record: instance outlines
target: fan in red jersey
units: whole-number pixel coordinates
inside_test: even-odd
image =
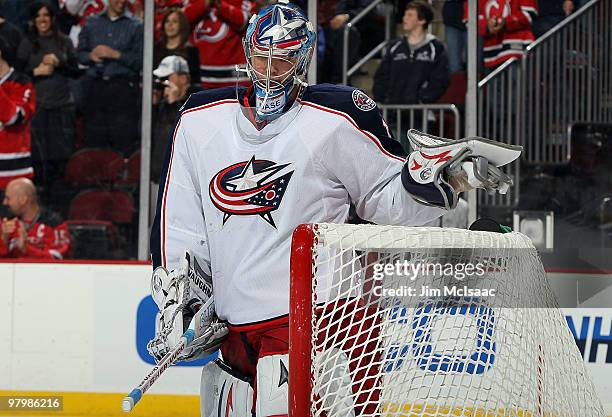
[[[532,23],[538,12],[536,0],[478,0],[478,29],[479,35],[483,36],[484,42],[483,47],[485,68],[494,69],[504,62],[514,57],[518,58],[522,57],[524,49],[535,39],[532,30]],[[467,20],[467,2],[464,2],[464,20]]]
[[[200,57],[201,82],[204,87],[211,88],[234,86],[237,81],[244,85],[249,85],[249,78],[245,76],[239,76],[235,69],[236,64],[243,66],[246,62],[242,45],[242,38],[250,17],[254,11],[255,2],[250,0],[188,0],[184,11],[193,28],[192,39],[191,43],[199,49]]]
[[[27,76],[18,72],[5,61],[4,57],[9,47],[5,40],[0,37],[0,193],[10,181],[15,178],[24,177],[32,178],[33,174],[31,155],[31,143],[30,122],[35,109],[35,91],[31,82]]]
[[[12,180],[7,186],[3,202],[14,217],[0,219],[0,256],[14,258],[57,259],[63,259],[70,247],[70,240],[66,224],[62,222],[58,215],[40,206],[35,187],[31,180],[24,178]]]

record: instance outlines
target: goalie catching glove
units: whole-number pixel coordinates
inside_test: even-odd
[[[413,150],[410,154],[402,171],[402,181],[407,191],[418,201],[424,204],[449,209],[456,208],[459,192],[481,187],[491,193],[498,192],[504,195],[513,183],[512,179],[498,168],[513,161],[519,157],[522,150],[521,146],[510,145],[479,137],[470,137],[458,140],[454,140],[438,137],[410,129],[407,135]],[[431,184],[436,188],[432,189]]]
[[[151,278],[151,289],[152,297],[160,310],[156,319],[156,336],[147,344],[147,350],[158,361],[178,344],[182,335],[189,328],[193,328],[195,335],[193,341],[186,347],[178,360],[194,360],[209,355],[218,349],[228,333],[227,325],[218,319],[215,312],[212,288],[212,278],[204,272],[194,256],[187,250],[177,269],[169,272],[163,267],[156,268]]]

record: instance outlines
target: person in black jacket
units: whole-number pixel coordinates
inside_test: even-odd
[[[432,103],[437,101],[447,89],[449,82],[449,70],[447,53],[444,45],[432,35],[427,33],[427,28],[433,17],[433,11],[430,5],[422,0],[414,0],[406,6],[403,21],[404,37],[390,41],[385,55],[374,77],[374,95],[376,100],[385,104],[405,104]]]
[[[37,92],[37,110],[32,121],[32,156],[37,183],[43,187],[45,199],[49,197],[49,190],[55,181],[63,176],[63,168],[75,148],[75,106],[70,87],[70,79],[79,75],[76,53],[71,41],[67,36],[59,32],[55,24],[55,7],[47,0],[40,0],[33,3],[31,10],[31,25],[28,34],[20,43],[17,54],[20,69],[32,78]]]
[[[447,52],[444,45],[434,36],[427,33],[428,26],[433,19],[433,8],[424,0],[414,0],[406,6],[403,21],[404,36],[393,40],[388,44],[386,53],[374,77],[373,93],[377,102],[384,104],[407,104],[434,103],[443,95],[449,85],[449,68]],[[421,114],[417,113],[411,126],[409,117],[402,117],[402,128],[411,128],[424,129]],[[394,124],[393,111],[390,116],[390,123]]]

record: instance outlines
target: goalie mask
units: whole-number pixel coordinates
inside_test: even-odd
[[[253,83],[255,98],[256,117],[258,121],[272,121],[284,113],[288,104],[307,86],[306,76],[316,41],[316,33],[304,14],[297,6],[281,0],[279,3],[265,8],[251,18],[243,43],[247,63],[246,72]],[[295,87],[299,90],[293,97]]]

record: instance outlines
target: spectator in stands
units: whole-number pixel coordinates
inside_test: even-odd
[[[58,31],[55,22],[55,10],[47,0],[41,0],[34,3],[31,10],[32,20],[29,33],[19,46],[18,57],[21,67],[34,81],[34,86],[37,92],[37,109],[32,120],[32,157],[37,183],[42,185],[46,193],[54,181],[62,176],[63,167],[74,150],[75,126],[75,111],[73,99],[70,90],[69,78],[78,75],[77,57],[72,43],[68,37]]]
[[[78,47],[78,37],[82,28],[89,17],[95,16],[106,12],[108,3],[108,0],[58,0],[60,9],[65,12],[64,18],[70,22],[64,20],[62,29],[65,29],[75,47]],[[143,6],[143,0],[126,0],[128,11],[134,16],[142,20],[144,11]],[[156,0],[156,23],[157,21],[157,4],[165,2],[162,0]],[[177,2],[182,0],[166,0],[170,2]]]
[[[169,13],[174,10],[181,10],[184,5],[183,0],[155,0],[155,13],[154,38],[155,44],[159,42],[164,29],[163,26],[163,22],[166,18]],[[188,32],[188,36],[191,29],[189,27]]]
[[[488,70],[492,70],[511,58],[521,58],[527,45],[535,39],[532,30],[532,22],[536,17],[538,12],[536,0],[519,0],[515,1],[505,0],[478,0],[478,32],[483,37],[484,65]],[[464,10],[464,15],[467,19],[467,1]]]
[[[60,0],[60,7],[68,13],[74,19],[70,28],[68,34],[74,45],[76,48],[78,45],[78,38],[80,33],[88,18],[105,12],[106,8],[106,0]]]
[[[58,215],[42,207],[39,203],[36,188],[30,179],[20,178],[11,181],[7,187],[3,202],[8,208],[14,217],[0,219],[0,257],[48,259],[63,259],[69,251],[70,245],[70,239],[67,227]]]
[[[449,67],[451,73],[465,71],[465,57],[467,49],[467,30],[463,18],[464,0],[445,0],[442,11],[445,33],[445,38],[448,49]]]
[[[89,18],[79,35],[78,57],[81,64],[89,66],[86,75],[88,82],[85,104],[83,109],[85,125],[85,142],[87,146],[94,147],[110,146],[129,156],[139,145],[138,123],[140,112],[139,99],[140,95],[139,82],[139,74],[142,68],[143,34],[142,22],[126,11],[126,0],[109,0],[106,13]]]
[[[200,79],[200,66],[199,53],[198,49],[191,45],[188,41],[190,34],[190,26],[184,13],[179,9],[173,9],[166,13],[161,23],[162,30],[159,43],[155,43],[153,63],[154,68],[158,67],[164,57],[175,55],[182,56],[188,62],[191,79],[196,82]]]
[[[153,74],[159,82],[156,84],[163,86],[163,97],[159,103],[154,107],[154,123],[153,127],[151,167],[151,177],[153,182],[157,182],[161,172],[161,166],[164,153],[168,142],[171,138],[172,133],[176,119],[179,110],[187,100],[191,94],[203,90],[197,84],[192,86],[190,73],[190,69],[186,60],[180,56],[173,55],[164,58],[158,67],[154,70]]]
[[[199,49],[200,63],[200,83],[207,88],[212,88],[235,85],[237,81],[245,85],[249,85],[249,78],[244,74],[238,74],[235,70],[235,64],[244,65],[246,62],[242,45],[242,38],[250,17],[254,13],[255,2],[251,0],[188,0],[184,10],[190,24],[193,28],[192,37],[192,43]]]
[[[30,122],[35,109],[35,91],[28,77],[12,68],[4,58],[5,54],[10,48],[4,39],[0,37],[0,193],[5,189],[7,184],[13,179],[21,177],[33,177],[33,170],[31,160],[31,145]]]
[[[563,20],[573,12],[575,8],[574,1],[572,0],[538,0],[538,15],[533,22],[533,33],[535,38],[539,38]]]
[[[0,9],[0,38],[3,38],[6,45],[6,47],[4,59],[13,67],[16,63],[17,50],[22,38],[22,33],[19,28],[8,20],[3,15],[2,9]]]
[[[375,75],[373,90],[375,99],[379,102],[387,104],[407,104],[430,103],[436,102],[445,92],[449,83],[449,75],[448,58],[444,45],[433,35],[427,33],[427,29],[433,18],[433,9],[426,0],[414,0],[406,5],[402,26],[405,35],[400,38],[392,40]]]
[[[322,71],[320,81],[334,83],[341,83],[343,78],[343,36],[345,24],[361,12],[369,3],[367,0],[319,0],[317,9],[318,23],[323,27],[325,36],[326,50],[324,61],[321,65]],[[361,36],[359,31],[356,27],[352,27],[349,31],[348,69],[358,61],[361,42]]]

